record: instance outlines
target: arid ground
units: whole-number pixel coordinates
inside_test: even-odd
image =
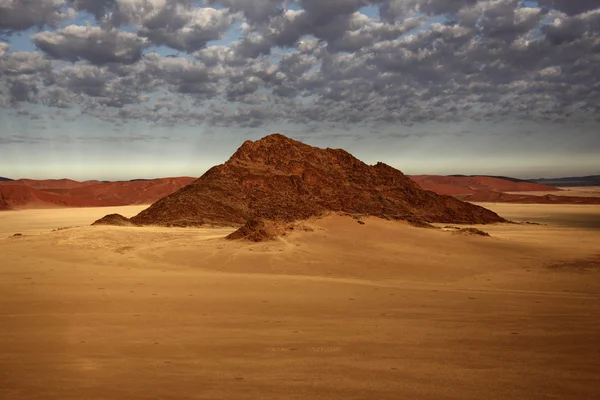
[[[560,188],[559,187],[560,191],[531,191],[527,193],[531,195],[542,196],[549,194],[560,196],[590,197],[600,197],[600,186],[582,186],[580,187],[564,187]],[[518,192],[508,191],[505,193],[514,194],[521,194],[524,192]]]
[[[0,398],[4,400],[49,399],[456,399],[600,399],[600,205],[549,205],[483,204],[510,220],[541,223],[481,226],[491,237],[453,235],[451,231],[414,228],[404,223],[366,217],[364,226],[350,217],[330,216],[305,223],[278,241],[255,244],[227,241],[223,237],[235,229],[96,227],[85,226],[111,211],[131,217],[145,206],[90,209],[36,210],[0,213]]]

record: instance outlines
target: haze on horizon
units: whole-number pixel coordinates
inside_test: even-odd
[[[0,175],[12,178],[58,178],[111,180],[173,176],[198,176],[212,166],[223,162],[244,142],[276,131],[314,146],[343,148],[370,165],[380,160],[410,174],[488,174],[529,178],[600,174],[600,3],[596,0],[456,0],[38,0],[34,2],[0,0]]]

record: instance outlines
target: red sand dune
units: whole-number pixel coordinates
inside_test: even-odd
[[[411,179],[424,189],[440,194],[449,195],[470,202],[503,202],[537,204],[600,204],[600,198],[594,197],[560,196],[549,194],[543,196],[530,194],[526,192],[541,192],[562,191],[561,189],[541,184],[526,182],[515,182],[510,180],[492,177],[480,176],[467,177],[422,175],[411,176]],[[524,192],[519,194],[513,192]]]
[[[0,183],[0,210],[63,207],[89,207],[112,206],[139,204],[150,204],[162,198],[193,182],[196,178],[186,177],[167,178],[144,181],[122,182],[100,182],[96,181],[78,182],[65,179],[61,180],[46,180],[38,181],[26,179]]]
[[[113,182],[88,181],[80,182],[68,179],[44,180],[23,179],[0,182],[0,210],[39,208],[113,206],[139,204],[150,204],[194,182],[196,178],[184,177],[143,181]],[[559,191],[560,189],[545,185],[527,182],[516,182],[499,178],[480,176],[467,177],[451,176],[420,175],[409,177],[422,188],[439,194],[452,196],[469,202],[498,202],[556,204],[600,204],[600,198],[594,197],[560,196],[549,195],[541,196],[527,194],[528,191]],[[523,194],[507,193],[503,192],[523,192]]]
[[[15,181],[2,182],[2,184],[17,185],[22,185],[34,188],[43,190],[50,189],[71,189],[101,183],[100,181],[87,181],[81,182],[73,180],[67,179],[49,179],[45,180],[23,179],[13,180]]]
[[[511,203],[534,204],[600,204],[600,197],[563,196],[558,196],[550,194],[543,195],[513,194],[490,191],[478,191],[474,193],[460,198],[466,201],[475,202],[502,202]]]
[[[411,179],[417,183],[424,189],[433,191],[439,194],[454,195],[462,195],[471,194],[479,191],[510,192],[545,191],[559,191],[562,189],[530,182],[516,182],[505,179],[483,176],[464,177],[450,176],[422,175],[411,176]]]

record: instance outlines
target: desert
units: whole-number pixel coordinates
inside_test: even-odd
[[[244,144],[227,162],[212,169],[196,181],[150,205],[19,210],[0,212],[0,293],[0,398],[5,399],[115,399],[120,398],[153,399],[307,399],[502,399],[597,398],[600,344],[600,205],[587,204],[468,203],[423,189],[399,171],[384,164],[369,166],[340,150],[320,149],[274,135]]]
[[[0,400],[600,400],[600,0],[0,0]]]
[[[581,206],[498,205],[489,208],[523,222],[542,212],[547,217],[543,225],[509,224],[479,226],[492,236],[455,236],[444,230],[416,228],[401,222],[367,217],[363,226],[348,216],[330,215],[303,223],[305,227],[275,241],[255,243],[225,240],[234,228],[185,228],[88,226],[51,230],[82,223],[81,209],[24,211],[0,214],[1,240],[0,317],[1,321],[0,398],[7,399],[67,398],[255,399],[262,398],[449,399],[564,398],[593,399],[598,397],[600,290],[600,227],[565,226],[565,216],[581,217]],[[131,217],[142,207],[124,207],[112,210]],[[106,212],[105,208],[86,210],[92,219]],[[600,216],[598,206],[587,206],[584,214]],[[29,228],[45,218],[46,224],[28,232]]]

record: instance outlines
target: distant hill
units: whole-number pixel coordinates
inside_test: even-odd
[[[544,178],[530,179],[530,181],[546,185],[562,187],[594,186],[600,186],[600,175],[590,175],[592,176],[575,177],[553,178]]]
[[[463,177],[467,178],[480,177],[486,177],[493,178],[510,181],[511,182],[532,182],[531,180],[527,180],[510,177],[505,176],[485,175],[470,175],[452,174],[454,175],[449,175],[447,176],[456,177]]]
[[[3,177],[0,177],[0,182],[14,181],[12,179]]]
[[[92,185],[99,183],[98,181],[85,181],[81,182],[69,179],[61,179],[48,179],[44,180],[28,179],[11,180],[6,183],[8,184],[19,185],[27,186],[33,188],[42,190],[53,189],[72,189]]]
[[[455,175],[446,176],[430,175],[417,175],[409,177],[424,189],[440,194],[455,196],[462,196],[471,195],[477,192],[485,191],[502,192],[523,192],[546,191],[560,191],[560,189],[550,186],[513,178],[485,176],[477,176]]]
[[[186,177],[181,177],[127,182],[106,182],[92,181],[80,182],[66,179],[54,180],[41,180],[21,179],[14,181],[0,181],[0,210],[65,207],[89,207],[114,206],[140,204],[150,204],[165,196],[170,194],[193,182],[196,178]]]
[[[600,197],[587,195],[579,196],[577,192],[567,192],[550,185],[544,184],[545,180],[538,183],[526,180],[495,176],[477,176],[455,175],[446,176],[428,175],[411,176],[411,178],[424,189],[432,191],[438,194],[449,195],[470,202],[505,202],[529,204],[600,204]],[[565,186],[555,181],[551,181],[558,186]],[[577,185],[572,186],[583,186],[579,180]]]

